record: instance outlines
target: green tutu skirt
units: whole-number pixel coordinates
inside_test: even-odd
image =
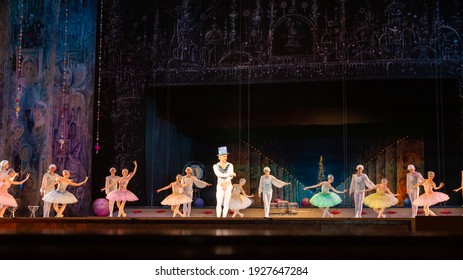
[[[324,208],[327,207],[332,207],[337,205],[341,203],[343,201],[342,200],[338,194],[332,192],[326,193],[321,192],[321,193],[316,194],[310,199],[310,203],[315,206]]]

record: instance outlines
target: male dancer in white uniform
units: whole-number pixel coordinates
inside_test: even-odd
[[[116,175],[117,170],[113,167],[111,167],[109,171],[110,175],[105,178],[105,191],[106,195],[118,189],[118,183],[121,178],[121,177]],[[109,217],[112,217],[113,215],[114,206],[115,202],[114,200],[109,200],[108,207],[109,205]]]
[[[259,188],[258,193],[260,199],[261,195],[263,197],[264,207],[264,216],[265,218],[269,218],[270,207],[270,203],[272,198],[273,192],[272,185],[274,185],[278,188],[281,188],[285,186],[291,184],[277,179],[272,175],[270,175],[270,168],[266,166],[263,170],[265,174],[261,176],[259,184]]]
[[[411,188],[419,182],[421,182],[425,180],[422,175],[418,172],[415,171],[415,169],[414,165],[410,164],[407,168],[409,172],[406,177],[406,186],[408,195],[410,200],[412,213],[411,217],[414,218],[416,217],[418,210],[418,206],[413,205],[413,201],[419,197],[419,188]]]
[[[218,147],[218,154],[219,162],[213,166],[214,172],[218,179],[217,187],[216,192],[216,197],[217,201],[216,212],[217,218],[223,217],[225,218],[227,216],[228,212],[231,193],[233,187],[231,182],[232,178],[236,176],[236,172],[235,174],[233,164],[227,162],[227,157],[228,153],[227,151],[227,147]],[[223,204],[223,210],[221,209]]]
[[[376,185],[369,179],[367,175],[363,173],[364,168],[361,164],[356,167],[357,172],[354,175],[353,173],[350,188],[350,192],[349,190],[350,195],[354,195],[355,211],[355,218],[361,218],[362,213],[363,209],[363,203],[365,195],[365,187],[371,188]]]
[[[55,164],[50,164],[47,173],[45,173],[42,180],[42,184],[40,189],[40,193],[42,197],[50,192],[54,191],[55,190],[55,186],[58,182],[57,183],[57,179],[62,177],[55,173],[55,172],[57,168]],[[50,215],[51,203],[47,202],[44,201],[43,212],[43,217],[47,217],[47,219]]]

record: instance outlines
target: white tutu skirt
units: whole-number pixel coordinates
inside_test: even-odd
[[[130,191],[126,189],[124,190],[116,190],[108,194],[106,197],[108,200],[117,201],[137,201],[138,199],[138,198],[135,194]]]
[[[184,194],[172,194],[168,196],[162,201],[161,202],[162,205],[178,205],[186,203],[191,203],[192,201],[192,199],[186,195]]]
[[[245,196],[240,194],[239,196],[233,196],[230,198],[229,207],[230,210],[238,210],[248,208],[250,205],[251,207],[252,202],[249,198]]]
[[[78,201],[76,197],[71,193],[67,191],[63,192],[60,192],[56,190],[54,191],[49,193],[44,196],[42,200],[46,202],[53,203],[66,204],[70,204],[77,203]]]
[[[0,193],[0,205],[16,207],[18,207],[18,205],[14,197],[8,193]]]
[[[379,209],[386,208],[396,205],[398,203],[398,199],[395,197],[387,193],[374,193],[364,198],[364,204],[371,208],[375,209]]]
[[[447,194],[440,192],[434,192],[430,193],[425,193],[421,195],[411,203],[415,206],[430,206],[441,202],[446,201],[450,198]]]

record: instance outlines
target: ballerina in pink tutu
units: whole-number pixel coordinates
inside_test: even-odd
[[[77,183],[73,182],[70,178],[70,173],[67,169],[62,171],[63,177],[59,177],[56,181],[58,185],[55,191],[50,192],[43,197],[42,200],[49,203],[53,203],[53,208],[57,214],[55,216],[59,218],[63,217],[63,213],[67,205],[78,202],[77,198],[73,194],[66,190],[68,185],[78,187],[82,185],[87,182],[88,178],[87,176],[83,182]],[[61,204],[61,207],[58,206]]]
[[[109,193],[106,197],[109,201],[116,201],[116,204],[119,210],[118,213],[118,217],[126,217],[126,213],[124,212],[124,208],[127,201],[137,201],[138,197],[133,193],[131,191],[127,190],[127,186],[130,181],[136,173],[137,169],[137,163],[138,162],[134,161],[134,169],[130,174],[125,167],[122,171],[122,177],[118,180],[119,184],[118,189]]]
[[[175,217],[178,213],[181,217],[185,217],[184,213],[180,212],[179,208],[181,204],[187,203],[191,203],[192,199],[183,193],[184,187],[186,187],[188,184],[181,185],[182,176],[181,173],[176,176],[176,181],[172,183],[165,187],[156,190],[158,194],[161,191],[168,190],[166,189],[172,188],[172,194],[168,196],[162,201],[161,202],[162,205],[170,205],[173,212],[173,216],[171,217]]]
[[[411,188],[418,188],[421,184],[424,188],[425,193],[421,195],[413,201],[413,205],[418,206],[423,206],[423,211],[424,209],[425,216],[436,216],[436,214],[429,209],[429,207],[438,203],[449,200],[449,196],[447,194],[440,192],[436,192],[432,191],[441,189],[444,185],[442,181],[437,188],[434,181],[435,173],[432,171],[428,171],[428,178],[423,181],[417,183]]]
[[[249,207],[252,203],[252,201],[248,198],[251,198],[255,196],[253,195],[247,195],[243,189],[243,185],[245,185],[246,181],[243,177],[239,180],[239,184],[233,184],[233,187],[229,205],[229,209],[233,211],[233,213],[232,217],[239,215],[240,217],[244,217],[244,214],[239,211],[242,209],[244,209]]]
[[[13,181],[16,176],[19,175],[12,169],[10,169],[6,172],[7,176],[5,177],[0,178],[0,205],[3,205],[0,209],[0,218],[3,217],[6,210],[9,206],[15,207],[19,207],[15,199],[12,195],[8,193],[8,190],[11,185],[20,185],[27,181],[29,179],[30,175],[31,174],[27,174],[25,179],[21,181]]]
[[[364,192],[368,192],[372,190],[376,189],[376,193],[371,194],[364,198],[364,204],[371,208],[378,214],[377,218],[387,218],[383,213],[386,208],[396,205],[398,203],[398,199],[396,198],[397,194],[393,194],[387,186],[388,182],[387,178],[383,178],[380,183],[369,189],[362,191]]]

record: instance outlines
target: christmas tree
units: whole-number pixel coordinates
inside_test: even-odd
[[[320,156],[319,164],[318,177],[318,183],[319,183],[325,180],[325,175],[323,163],[323,156]]]

